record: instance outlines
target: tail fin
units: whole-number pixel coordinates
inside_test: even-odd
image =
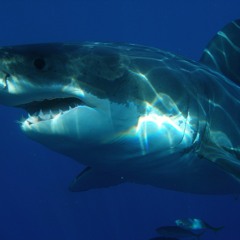
[[[233,81],[240,86],[240,18],[230,23],[217,33],[216,35],[210,42],[206,48],[200,60],[200,62],[218,71]]]
[[[215,232],[215,233],[218,232],[218,231],[223,229],[224,227],[225,226],[215,227],[214,227],[210,225],[205,222],[204,223],[208,229],[209,229]]]
[[[224,227],[225,226],[221,226],[219,227],[212,227],[212,229],[215,233],[218,232],[218,231],[223,229]]]

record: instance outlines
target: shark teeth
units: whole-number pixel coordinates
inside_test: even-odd
[[[58,118],[62,115],[76,108],[81,106],[85,106],[81,100],[74,98],[68,98],[66,99],[62,99],[44,100],[41,102],[33,102],[18,106],[23,108],[28,112],[28,116],[24,118],[21,119],[20,123],[30,125],[38,123],[44,121],[52,120]]]
[[[22,118],[21,122],[25,122],[29,124],[29,125],[38,123],[42,121],[45,121],[55,119],[59,117],[65,113],[72,109],[70,106],[68,111],[63,111],[60,109],[57,111],[48,110],[50,111],[48,112],[44,112],[41,110],[37,113],[32,114],[34,115],[30,115],[28,112],[28,116],[27,119]]]

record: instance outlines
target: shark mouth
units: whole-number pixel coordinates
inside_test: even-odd
[[[25,109],[28,113],[28,117],[25,119],[23,119],[23,122],[27,122],[29,125],[37,123],[42,121],[51,120],[62,115],[67,112],[73,109],[80,106],[85,105],[80,99],[72,97],[68,97],[70,98],[60,98],[52,99],[50,100],[46,99],[42,101],[34,101],[26,104],[18,105],[17,107]]]

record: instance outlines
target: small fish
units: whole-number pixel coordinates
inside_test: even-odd
[[[190,230],[196,230],[209,229],[216,232],[224,228],[224,226],[216,227],[214,227],[210,225],[204,221],[200,219],[194,218],[188,218],[186,219],[179,219],[175,221],[176,225],[182,228]]]
[[[204,232],[200,233],[195,233],[191,231],[178,226],[163,226],[156,229],[156,231],[162,236],[160,237],[175,238],[190,238],[194,237],[198,239]]]

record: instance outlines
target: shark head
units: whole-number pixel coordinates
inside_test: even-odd
[[[185,123],[191,121],[179,109],[174,100],[168,93],[170,89],[168,85],[168,80],[163,80],[161,92],[157,91],[146,75],[140,72],[138,67],[127,54],[131,46],[97,43],[85,43],[81,44],[42,44],[0,48],[0,103],[7,105],[21,108],[27,111],[27,116],[19,121],[23,132],[34,140],[54,150],[62,153],[90,166],[101,165],[104,160],[110,165],[118,160],[140,157],[153,152],[164,152],[184,148],[193,142],[194,130]],[[98,162],[100,155],[102,162]]]

